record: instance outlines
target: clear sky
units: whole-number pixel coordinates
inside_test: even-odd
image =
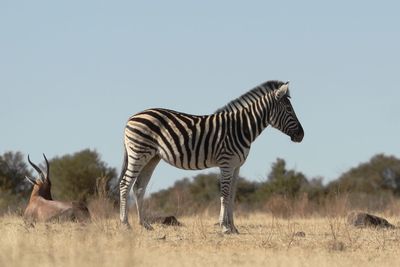
[[[129,116],[146,108],[162,107],[195,114],[208,114],[262,82],[273,79],[290,80],[292,103],[305,131],[305,138],[301,144],[292,143],[289,137],[269,127],[254,143],[246,164],[242,167],[241,174],[247,178],[259,181],[263,180],[277,157],[285,158],[289,167],[303,172],[309,177],[323,176],[326,182],[336,178],[343,172],[378,153],[400,156],[399,138],[400,134],[400,28],[400,1],[273,1],[160,1],[13,1],[1,0],[0,8],[0,153],[11,150],[30,154],[34,160],[40,161],[42,151],[50,158],[89,148],[96,149],[110,166],[120,168],[123,156],[123,128]],[[162,163],[157,168],[149,185],[150,191],[155,191],[173,184],[176,179],[195,176],[196,172],[180,170]]]

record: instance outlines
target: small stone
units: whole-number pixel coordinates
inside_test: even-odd
[[[156,240],[166,240],[166,235],[164,234],[163,236],[156,238]]]
[[[331,241],[333,242],[330,242],[328,246],[329,250],[336,251],[341,251],[345,250],[345,244],[343,242],[335,240]]]
[[[301,231],[297,232],[294,234],[294,236],[299,237],[305,237],[306,236],[305,232]]]

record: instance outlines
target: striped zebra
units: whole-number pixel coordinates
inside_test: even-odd
[[[130,228],[127,215],[127,200],[128,194],[133,184],[133,192],[136,202],[139,223],[147,229],[152,229],[151,225],[144,220],[143,213],[143,200],[146,188],[154,169],[161,159],[178,168],[190,170],[199,170],[212,167],[220,167],[220,195],[221,207],[219,221],[223,233],[238,233],[233,221],[233,207],[239,170],[247,157],[252,143],[269,124],[291,137],[293,142],[301,142],[304,135],[303,128],[298,120],[290,102],[289,83],[278,81],[268,81],[247,92],[210,115],[199,116],[187,114],[167,109],[155,108],[143,111],[130,117],[126,125],[124,138],[125,152],[124,161],[120,178],[120,218],[122,225],[126,228]]]

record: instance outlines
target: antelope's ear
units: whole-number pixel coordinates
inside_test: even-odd
[[[27,176],[24,177],[33,185],[36,185],[36,181],[33,179]]]
[[[276,90],[275,91],[275,96],[276,100],[280,100],[283,96],[287,95],[289,91],[289,82],[287,82],[283,84]]]

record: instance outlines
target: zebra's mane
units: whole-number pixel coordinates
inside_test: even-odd
[[[218,113],[226,111],[235,111],[240,110],[249,106],[250,103],[254,103],[255,102],[260,98],[264,96],[269,92],[273,91],[279,88],[285,82],[275,80],[273,81],[268,81],[264,83],[259,85],[256,87],[245,93],[239,97],[229,102],[229,103],[222,107],[218,109],[215,113]]]

